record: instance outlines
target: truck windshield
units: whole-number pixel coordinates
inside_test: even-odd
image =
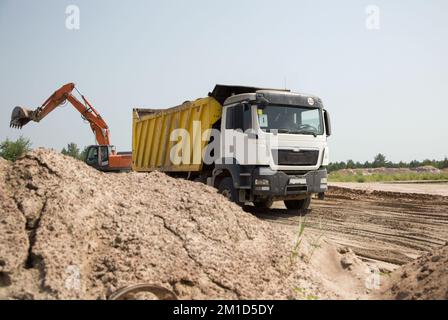
[[[322,113],[319,108],[312,108],[297,106],[273,105],[269,105],[257,108],[257,116],[260,128],[265,132],[269,132],[277,130],[277,132],[282,133],[297,134],[322,135],[324,132],[323,128]]]

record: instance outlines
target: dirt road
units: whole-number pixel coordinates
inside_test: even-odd
[[[322,235],[336,243],[350,248],[359,256],[367,261],[372,260],[398,265],[404,264],[414,259],[422,253],[443,245],[448,241],[448,197],[425,195],[356,190],[332,187],[324,201],[313,199],[310,212],[306,216],[306,232],[318,235]],[[288,213],[281,202],[277,202],[272,210],[255,213],[261,218],[282,226],[296,232],[300,217],[291,213]]]

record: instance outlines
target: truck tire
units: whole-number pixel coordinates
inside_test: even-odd
[[[237,200],[238,200],[238,196],[237,191],[233,185],[233,181],[231,177],[226,177],[221,180],[221,181],[218,188],[218,192],[224,196],[231,201],[239,204]]]
[[[268,198],[258,201],[254,201],[253,203],[256,208],[261,209],[270,209],[273,204],[273,200],[272,198]]]
[[[305,210],[309,208],[311,201],[311,196],[308,196],[307,198],[299,200],[284,200],[284,203],[287,209],[296,210]]]

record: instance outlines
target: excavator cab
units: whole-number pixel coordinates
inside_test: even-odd
[[[130,171],[131,167],[132,159],[132,152],[116,152],[115,146],[109,145],[90,145],[87,149],[85,161],[88,165],[93,167],[101,171],[111,171],[115,172]]]
[[[109,167],[109,150],[110,146],[106,145],[90,145],[87,150],[85,162],[89,165],[99,170],[104,171],[108,171]]]

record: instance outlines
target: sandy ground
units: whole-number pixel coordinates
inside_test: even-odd
[[[352,183],[334,182],[330,183],[330,186],[333,186],[346,188],[360,190],[371,191],[375,190],[377,191],[396,192],[403,193],[428,194],[444,196],[448,197],[448,183],[424,183],[420,181],[414,183]]]
[[[383,284],[378,296],[380,299],[396,299],[400,300],[407,299],[422,299],[426,300],[431,299],[444,300],[448,300],[448,246],[444,246],[422,256],[392,273]]]
[[[299,246],[293,234],[286,232],[279,226],[258,219],[204,184],[173,178],[158,172],[148,174],[136,173],[112,174],[101,173],[81,162],[52,151],[36,149],[14,163],[0,160],[0,299],[104,299],[123,287],[140,283],[156,285],[170,291],[181,299],[323,299],[364,298],[368,292],[363,285],[362,263],[350,252],[339,253],[335,245],[329,242],[320,242],[320,250],[313,255],[314,249],[306,239],[301,239]],[[350,262],[350,269],[340,264],[341,258]]]
[[[379,192],[371,192],[343,189],[332,187],[323,202],[313,198],[310,212],[306,216],[306,224],[311,234],[322,234],[333,242],[350,248],[360,257],[366,260],[373,260],[394,265],[400,265],[408,262],[416,258],[423,253],[444,245],[448,240],[448,197]],[[282,226],[294,232],[296,226],[301,217],[288,212],[281,202],[276,202],[272,210],[256,213],[260,218]]]
[[[305,234],[311,238],[320,241],[326,240],[343,248],[349,248],[368,267],[363,270],[366,274],[376,271],[379,279],[374,281],[373,299],[448,299],[448,248],[448,197],[426,194],[413,194],[378,191],[369,191],[334,187],[333,185],[323,201],[313,199],[311,208],[305,216],[300,216],[287,210],[281,202],[276,202],[271,210],[256,210],[252,207],[248,209],[260,218],[279,226],[292,234],[297,233],[297,225],[301,220],[306,225]]]
[[[107,174],[96,171],[81,162],[52,151],[37,149],[12,164],[0,158],[0,299],[105,299],[122,287],[142,283],[163,287],[182,299],[368,299],[372,298],[415,299],[447,299],[448,264],[446,244],[448,240],[448,196],[332,187],[324,201],[313,200],[311,208],[305,217],[287,210],[278,202],[272,210],[256,210],[249,206],[244,210],[217,193],[214,189],[199,183],[171,178],[161,173],[141,174],[137,173]],[[298,230],[305,224],[303,236]]]

